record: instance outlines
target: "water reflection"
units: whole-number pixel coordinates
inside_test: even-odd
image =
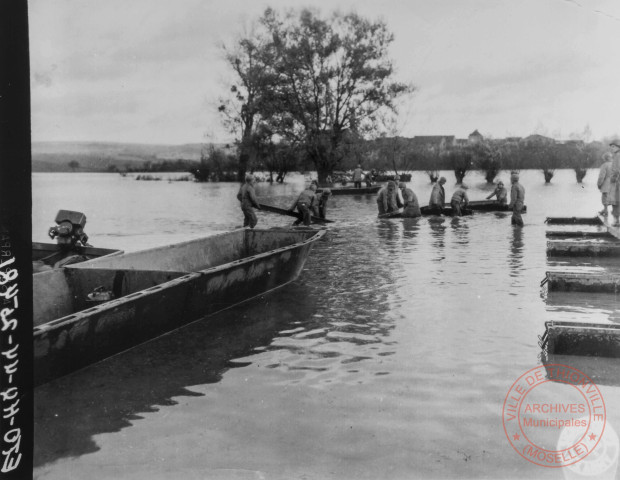
[[[400,245],[398,241],[400,238],[400,231],[402,228],[402,222],[396,220],[384,219],[380,219],[377,224],[377,231],[379,238],[382,242],[382,246],[386,248],[392,255],[398,255],[400,249]]]
[[[469,229],[468,220],[463,217],[451,217],[451,227],[454,233],[456,240],[456,244],[466,246],[470,243],[469,233]]]
[[[545,299],[547,312],[549,313],[548,320],[556,320],[599,323],[620,323],[620,310],[619,295],[606,293],[548,291]]]
[[[586,375],[597,385],[620,386],[620,359],[614,358],[591,357],[568,355],[556,355],[543,352],[541,358],[543,365],[557,364],[566,366],[577,369]]]
[[[411,239],[415,238],[420,230],[420,224],[421,218],[404,218],[402,224],[403,222],[403,235],[404,239]]]
[[[432,261],[436,262],[440,262],[445,259],[445,230],[446,232],[445,219],[442,217],[436,216],[432,216],[427,219],[431,230],[430,233],[432,240],[432,250],[431,248]]]
[[[36,441],[34,448],[34,465],[38,466],[65,457],[72,457],[94,452],[99,449],[93,438],[96,434],[119,431],[143,418],[140,414],[157,411],[160,407],[178,404],[176,397],[203,396],[189,389],[193,386],[219,382],[228,369],[242,364],[232,362],[233,358],[246,356],[260,348],[265,348],[281,330],[291,328],[297,318],[296,309],[284,302],[274,301],[269,296],[248,306],[235,308],[183,328],[76,373],[37,388],[34,418]],[[315,301],[304,295],[300,285],[285,286],[284,298],[301,298],[305,310],[313,310]]]
[[[524,244],[523,239],[523,227],[512,227],[512,236],[510,246],[510,259],[509,263],[510,273],[510,277],[517,278],[522,275],[523,263],[523,248]]]

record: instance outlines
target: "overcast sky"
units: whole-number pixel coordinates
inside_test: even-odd
[[[396,37],[390,52],[400,80],[412,82],[417,90],[409,102],[401,107],[399,133],[404,136],[425,135],[455,135],[461,139],[476,129],[495,138],[541,133],[564,139],[590,126],[594,139],[620,134],[620,0],[314,0],[311,4],[328,13],[335,8],[345,12],[353,9],[367,18],[383,18]],[[229,140],[218,119],[214,104],[232,76],[221,59],[218,43],[231,41],[247,22],[259,16],[265,8],[302,7],[302,2],[290,0],[259,1],[241,0],[29,0],[33,141],[106,141],[179,144]]]

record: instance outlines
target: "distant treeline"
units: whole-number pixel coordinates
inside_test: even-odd
[[[602,154],[607,150],[606,143],[598,142],[569,141],[563,143],[544,137],[542,141],[503,141],[485,140],[458,145],[428,144],[417,142],[410,138],[392,137],[352,143],[343,146],[341,156],[331,173],[337,170],[350,171],[360,164],[365,171],[374,170],[380,173],[400,173],[426,170],[433,179],[435,172],[441,170],[453,170],[459,183],[469,170],[483,170],[488,181],[492,182],[500,170],[540,169],[550,181],[555,169],[574,169],[579,183],[583,178],[588,168],[600,165]],[[280,143],[261,155],[254,156],[247,165],[249,172],[268,172],[268,181],[283,181],[288,172],[312,170],[312,164],[301,150]],[[200,165],[191,172],[201,181],[236,181],[240,157],[233,152],[210,147],[203,152]]]
[[[340,151],[340,158],[332,171],[351,171],[360,163],[365,171],[372,170],[385,174],[427,171],[431,177],[438,170],[453,170],[458,182],[471,170],[484,170],[490,183],[501,170],[539,169],[551,178],[555,169],[574,169],[580,182],[587,169],[599,165],[602,154],[607,150],[607,142],[596,142],[586,143],[579,141],[560,143],[548,138],[543,141],[508,141],[484,140],[463,145],[425,144],[410,138],[392,137],[372,140],[351,142],[343,145]],[[163,160],[152,154],[142,156],[122,154],[105,156],[85,153],[38,153],[33,156],[33,171],[111,172],[132,173],[190,172],[200,181],[237,181],[240,160],[238,150],[233,146],[205,145],[202,150],[200,161],[184,159]],[[268,172],[267,181],[283,182],[288,172],[313,170],[313,163],[307,156],[304,150],[282,143],[272,145],[251,159],[248,164],[248,172]]]
[[[172,160],[164,160],[152,155],[128,155],[124,154],[104,156],[93,153],[33,153],[32,170],[36,172],[169,172],[188,171],[199,163],[197,160],[178,159]]]

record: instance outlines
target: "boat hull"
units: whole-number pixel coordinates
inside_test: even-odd
[[[287,231],[288,237],[299,240],[259,254],[246,256],[212,267],[188,273],[179,270],[155,271],[100,268],[95,261],[66,268],[66,275],[75,277],[74,281],[83,283],[90,276],[99,280],[119,276],[118,272],[136,277],[128,280],[130,284],[141,274],[146,284],[159,274],[174,277],[161,283],[37,326],[34,330],[34,360],[35,384],[41,384],[113,355],[204,317],[265,294],[295,280],[299,275],[315,241],[322,237],[326,231]],[[262,232],[245,230],[245,235],[256,235]],[[262,231],[266,235],[279,235],[269,231]],[[222,234],[222,241],[226,241],[226,234]],[[165,253],[155,249],[154,254]]]

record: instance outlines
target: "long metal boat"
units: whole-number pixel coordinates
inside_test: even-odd
[[[314,243],[324,235],[326,230],[304,229],[242,229],[182,243],[95,259],[34,275],[34,356],[35,384],[41,384],[103,359],[206,316],[267,293],[295,280],[300,273]]]

